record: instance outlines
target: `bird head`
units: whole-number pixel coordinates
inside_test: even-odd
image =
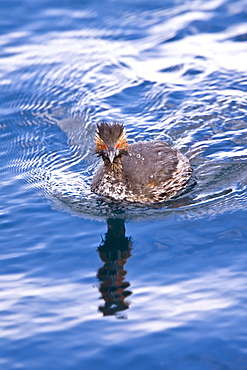
[[[103,157],[103,159],[109,158],[108,159],[112,164],[115,158],[123,155],[127,155],[128,146],[126,134],[123,125],[117,122],[111,123],[102,122],[99,124],[97,124],[97,129],[95,137],[95,142],[96,146],[95,150],[98,155]]]

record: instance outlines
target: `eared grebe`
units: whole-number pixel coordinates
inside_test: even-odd
[[[123,125],[119,123],[111,124],[104,122],[97,125],[97,131],[95,136],[96,152],[102,158],[104,163],[98,168],[93,178],[91,185],[91,190],[101,196],[108,197],[118,201],[123,200],[148,204],[164,201],[178,194],[185,186],[190,178],[192,170],[188,159],[176,149],[171,147],[166,143],[160,140],[156,140],[148,142],[139,142],[128,145],[127,139]]]

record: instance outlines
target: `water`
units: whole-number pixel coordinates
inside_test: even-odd
[[[247,183],[246,65],[247,17],[245,1],[132,1],[41,1],[0,1],[0,95],[1,217],[0,284],[0,369],[125,369],[247,369],[246,291]],[[190,158],[194,171],[189,187],[177,198],[156,207],[124,203],[118,204],[100,198],[90,192],[90,182],[99,159],[93,155],[95,124],[103,119],[109,121],[118,120],[124,123],[131,142],[141,140],[162,139],[175,146]]]

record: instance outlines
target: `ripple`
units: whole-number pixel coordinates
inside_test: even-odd
[[[115,216],[128,219],[143,218],[177,217],[196,218],[206,214],[220,213],[229,210],[242,209],[246,207],[247,160],[246,129],[240,121],[235,118],[227,121],[222,119],[226,106],[224,101],[224,111],[218,114],[220,118],[217,125],[212,118],[206,119],[203,111],[203,123],[197,108],[197,117],[184,129],[184,124],[179,125],[172,121],[169,126],[158,124],[153,126],[151,138],[160,137],[167,137],[167,132],[177,147],[190,157],[194,170],[192,179],[188,187],[180,196],[161,205],[145,206],[137,204],[119,203],[103,199],[91,193],[90,184],[93,173],[99,162],[93,154],[93,139],[95,128],[93,123],[84,122],[83,117],[64,117],[65,113],[57,111],[53,114],[42,115],[43,128],[39,122],[41,117],[37,114],[31,117],[22,115],[22,122],[16,124],[15,136],[8,134],[6,129],[2,128],[2,133],[7,139],[6,148],[2,156],[7,154],[8,162],[5,168],[11,168],[20,173],[21,178],[29,187],[43,189],[48,198],[52,200],[58,208],[74,213],[81,217],[104,218]],[[136,140],[149,138],[150,127],[143,125],[145,136],[139,127],[133,128],[130,132],[130,137]],[[183,118],[186,122],[186,116],[190,117],[191,111],[187,109],[187,105],[182,105]],[[27,117],[31,124],[25,125]]]
[[[0,81],[0,145],[2,205],[0,211],[2,231],[1,271],[0,279],[2,354],[0,361],[2,368],[50,368],[89,368],[107,365],[125,368],[151,367],[156,368],[174,368],[174,363],[184,368],[246,368],[246,331],[244,321],[246,310],[246,225],[247,189],[246,12],[245,0],[147,1],[52,1],[12,1],[12,7],[0,1],[1,32]],[[162,204],[151,206],[113,202],[90,193],[90,183],[99,160],[94,154],[94,135],[96,123],[102,120],[124,122],[131,143],[143,140],[161,139],[178,148],[189,157],[194,169],[192,179],[182,194]],[[130,309],[114,317],[102,317],[102,282],[109,253],[97,246],[104,240],[105,225],[83,219],[104,221],[110,217],[148,222],[126,222],[131,248],[122,255],[119,278],[127,277],[120,289],[131,286]]]
[[[37,27],[36,33],[29,30],[5,32],[1,40],[3,51],[1,69],[3,96],[1,111],[0,133],[3,144],[0,152],[6,172],[10,167],[25,182],[27,188],[43,189],[44,193],[58,207],[82,217],[103,218],[116,215],[126,218],[167,217],[201,217],[202,214],[242,208],[246,206],[247,149],[246,128],[245,66],[244,62],[245,44],[239,41],[240,35],[245,35],[243,23],[228,23],[234,13],[241,14],[242,2],[234,9],[228,6],[224,20],[219,15],[226,5],[221,2],[210,1],[206,4],[199,2],[193,10],[186,4],[180,3],[175,7],[155,9],[152,18],[144,3],[138,14],[123,13],[121,4],[115,6],[121,17],[122,23],[110,14],[96,27],[99,11],[91,5],[78,12],[71,9],[60,9],[59,13],[49,6],[45,11],[46,17],[41,18],[39,7],[34,7],[34,14],[29,16],[30,27]],[[90,182],[94,171],[99,162],[94,156],[93,139],[96,123],[102,119],[122,121],[125,125],[131,142],[142,140],[162,139],[175,146],[190,158],[194,169],[193,177],[187,189],[177,198],[161,205],[150,207],[133,204],[117,204],[98,197],[90,192]],[[52,22],[58,22],[61,16],[64,20],[62,32],[52,26]],[[38,24],[34,24],[39,13],[42,21]],[[77,26],[71,29],[71,20]],[[82,19],[86,26],[80,28]],[[104,27],[106,21],[109,27]]]
[[[32,279],[20,274],[13,275],[9,274],[6,276],[0,276],[1,287],[5,291],[1,294],[2,306],[2,310],[6,313],[4,319],[1,323],[1,335],[12,340],[18,340],[34,336],[35,334],[61,330],[67,330],[84,321],[93,320],[97,320],[97,313],[92,313],[91,308],[84,305],[84,299],[80,292],[83,290],[88,297],[94,297],[97,293],[93,291],[87,283],[82,287],[82,283],[74,282],[60,281],[54,284],[54,279]],[[53,302],[57,301],[57,308],[55,313]],[[27,311],[25,298],[29,302]],[[71,295],[71,300],[67,300],[69,295]],[[75,307],[75,298],[78,304]],[[30,323],[30,315],[32,318],[32,323]],[[83,306],[85,310],[82,315]],[[15,326],[12,325],[14,320]]]

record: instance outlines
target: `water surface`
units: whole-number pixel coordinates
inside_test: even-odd
[[[246,369],[247,359],[246,303],[247,169],[246,65],[247,17],[245,1],[137,1],[47,1],[13,0],[0,2],[0,136],[1,176],[0,327],[0,367],[4,369],[100,369],[104,367],[122,369]],[[100,159],[93,155],[95,124],[101,120],[124,122],[130,143],[142,140],[162,139],[179,149],[190,158],[194,171],[188,187],[180,196],[156,207],[125,203],[117,204],[90,193],[90,182]]]

